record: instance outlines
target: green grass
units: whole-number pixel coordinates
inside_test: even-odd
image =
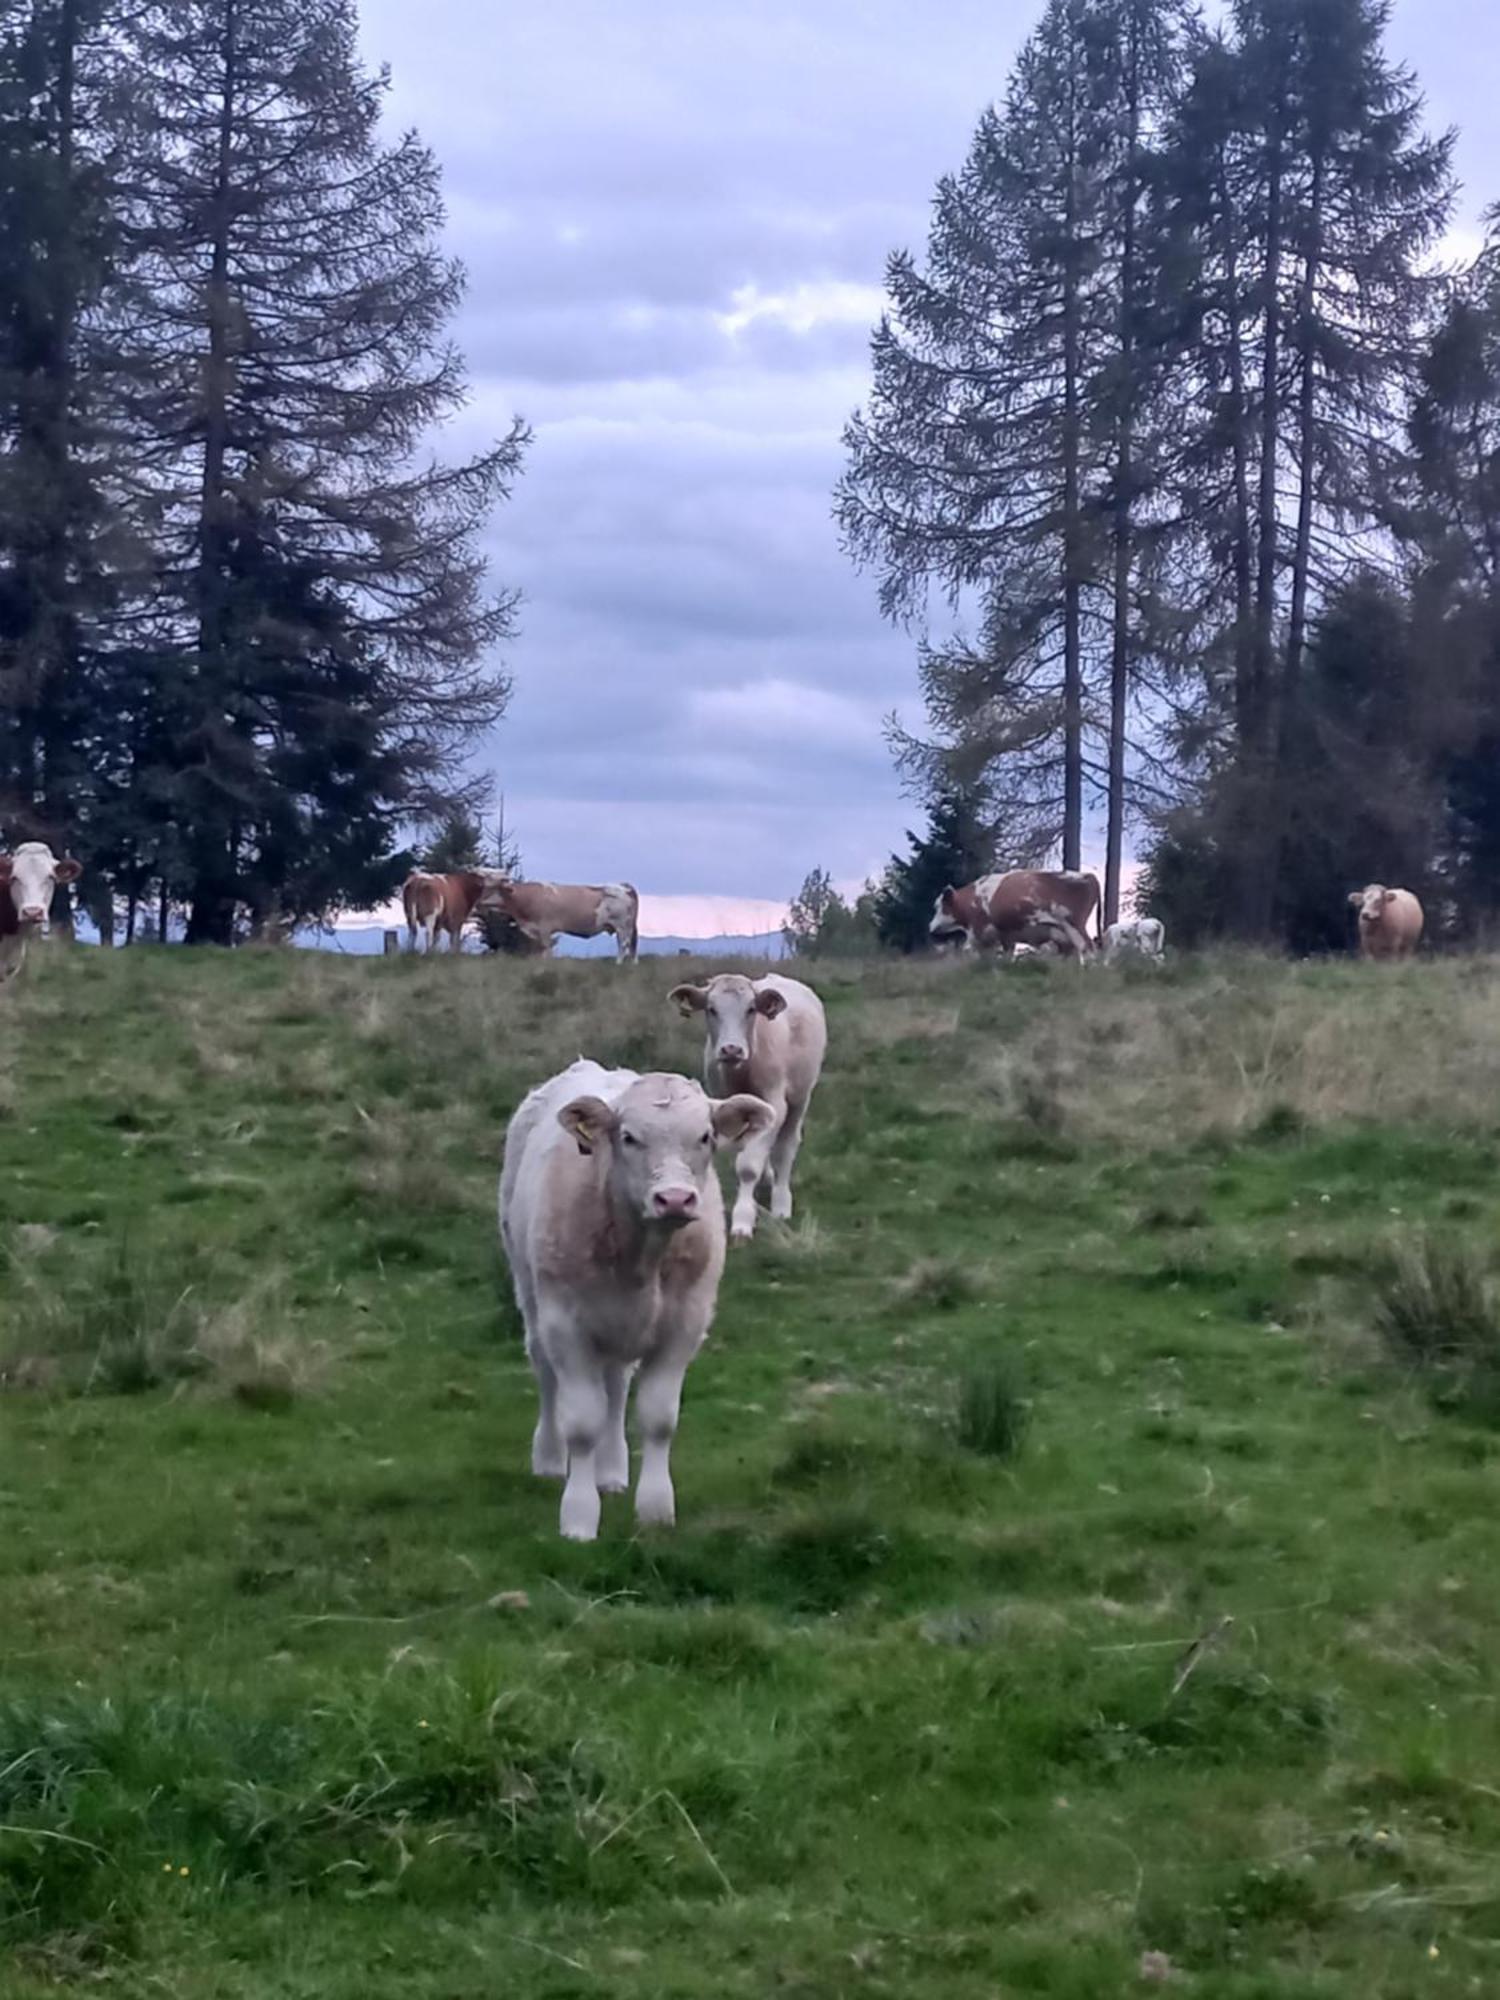
[[[1212,2000],[1471,1994],[1500,1989],[1500,1434],[1492,1399],[1434,1392],[1433,1377],[1488,1340],[1500,1199],[1500,964],[1478,959],[1389,968],[1186,958],[1148,978],[955,964],[818,967],[832,1041],[800,1168],[798,1218],[732,1258],[713,1339],[690,1373],[676,1459],[680,1528],[637,1538],[618,1499],[593,1547],[558,1542],[555,1489],[526,1472],[533,1399],[495,1244],[494,1183],[505,1118],[529,1085],[576,1055],[694,1070],[698,1039],[664,1002],[673,969],[139,951],[39,951],[0,1005],[0,1994],[314,2000],[697,2000],[703,1995],[1091,2000],[1142,1989],[1142,1960]]]

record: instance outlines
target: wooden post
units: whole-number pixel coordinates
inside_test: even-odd
[[[383,933],[383,955],[388,956],[398,955],[399,949],[399,935],[397,930],[387,928]]]

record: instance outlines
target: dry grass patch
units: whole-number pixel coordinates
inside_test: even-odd
[[[1019,1022],[1009,1022],[988,1060],[951,1081],[944,1098],[956,1112],[971,1105],[977,1087],[1002,1111],[1047,1131],[1153,1149],[1202,1137],[1362,1122],[1448,1124],[1470,1130],[1495,1126],[1500,1105],[1500,966],[1489,960],[1454,959],[1385,967],[1350,964],[1293,967],[1248,955],[1202,962],[1189,978],[1159,977],[1148,989],[1116,979],[1103,967],[1087,980],[1050,982]]]

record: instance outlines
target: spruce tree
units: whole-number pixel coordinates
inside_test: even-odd
[[[441,210],[436,163],[412,133],[388,144],[377,129],[386,80],[360,69],[350,0],[161,0],[138,25],[131,54],[140,102],[150,105],[124,206],[131,280],[116,303],[118,331],[133,353],[137,499],[152,518],[158,611],[154,634],[165,703],[184,715],[177,784],[190,941],[229,942],[247,914],[252,924],[320,914],[338,899],[384,893],[398,864],[380,865],[398,821],[478,798],[484,788],[464,774],[464,752],[504,709],[508,684],[493,651],[511,630],[513,599],[486,591],[477,534],[520,467],[521,426],[473,460],[421,462],[425,438],[463,401],[462,369],[446,334],[462,278],[438,246]]]
[[[967,884],[984,872],[990,858],[987,843],[970,802],[951,792],[935,800],[928,810],[926,832],[907,831],[908,854],[892,857],[874,894],[872,914],[879,943],[907,954],[927,948],[930,941],[929,927],[938,897],[946,887]]]
[[[89,730],[108,701],[103,618],[111,600],[110,499],[105,414],[110,383],[106,360],[88,319],[105,279],[111,247],[107,192],[110,146],[119,136],[112,91],[116,52],[101,26],[102,0],[8,0],[0,9],[0,709],[0,822],[10,838],[42,837],[88,855],[92,790],[86,747]]]
[[[1379,0],[1236,0],[1230,36],[1201,39],[1168,153],[1192,336],[1180,346],[1179,536],[1174,570],[1195,613],[1211,730],[1200,740],[1236,863],[1235,921],[1242,934],[1264,935],[1271,924],[1307,634],[1320,601],[1345,578],[1376,515],[1385,466],[1399,440],[1401,409],[1434,288],[1422,262],[1445,222],[1451,191],[1449,139],[1426,136],[1414,82],[1381,47],[1388,10]]]
[[[899,254],[888,267],[892,310],[875,335],[873,398],[846,431],[849,465],[835,503],[851,554],[880,571],[882,605],[891,616],[918,618],[931,585],[971,616],[975,635],[924,645],[921,669],[929,732],[894,739],[906,773],[937,795],[953,783],[988,798],[994,837],[1012,859],[1039,859],[1058,846],[1065,866],[1079,866],[1086,798],[1108,798],[1109,896],[1118,904],[1127,787],[1128,722],[1141,660],[1155,648],[1149,519],[1159,459],[1152,432],[1156,391],[1156,150],[1172,98],[1183,22],[1179,6],[1154,0],[1052,0],[1021,53],[1003,106],[982,118],[964,170],[940,184],[925,266]],[[1106,756],[1088,755],[1103,706]]]

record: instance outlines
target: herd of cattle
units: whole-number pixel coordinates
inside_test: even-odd
[[[597,1536],[603,1492],[624,1491],[630,1470],[624,1417],[632,1388],[641,1453],[635,1512],[642,1523],[671,1524],[676,1510],[669,1463],[685,1371],[710,1330],[729,1239],[747,1241],[756,1228],[758,1198],[782,1221],[793,1215],[792,1175],[827,1045],[824,1009],[811,988],[789,977],[721,974],[667,994],[685,1018],[704,1017],[703,1085],[680,1074],[609,1070],[583,1057],[530,1092],[508,1124],[499,1193],[499,1223],[539,1397],[531,1467],[540,1476],[563,1479],[560,1532],[573,1540]],[[1101,929],[1098,880],[1078,871],[1015,870],[941,892],[929,926],[934,941],[977,950],[1161,958],[1165,942],[1159,921],[1141,918]],[[482,908],[500,909],[536,951],[550,951],[557,935],[614,935],[621,960],[634,960],[638,944],[638,896],[629,884],[588,887],[514,881],[501,870],[411,874],[402,891],[411,946],[420,933],[429,952],[441,930],[458,951],[466,923]],[[57,886],[77,880],[81,865],[33,841],[0,858],[0,939],[24,941],[45,924]],[[1420,942],[1424,914],[1411,892],[1375,884],[1352,894],[1365,955],[1404,957]],[[734,1149],[736,1192],[728,1227],[713,1155],[721,1145]]]

